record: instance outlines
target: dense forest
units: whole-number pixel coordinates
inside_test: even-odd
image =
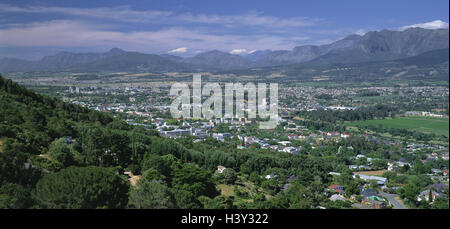
[[[208,208],[313,208],[328,203],[321,194],[331,177],[327,174],[332,170],[331,163],[325,159],[279,153],[267,153],[254,150],[239,151],[209,144],[193,144],[189,139],[175,140],[160,137],[154,130],[136,126],[131,126],[106,114],[61,101],[57,99],[37,94],[11,81],[0,76],[0,208]],[[274,198],[267,198],[262,194],[255,195],[251,201],[238,203],[234,202],[232,197],[223,196],[215,186],[220,183],[234,184],[237,174],[245,175],[251,181],[273,191]],[[142,178],[135,185],[131,185],[124,171],[129,171],[135,174],[142,174]],[[260,177],[276,172],[280,176],[278,180],[265,180]],[[219,175],[214,172],[218,165],[227,166],[226,172]],[[285,183],[291,183],[291,188],[282,192],[278,189]]]

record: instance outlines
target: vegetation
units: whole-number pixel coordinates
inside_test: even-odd
[[[11,208],[120,208],[128,206],[134,208],[199,208],[238,207],[255,208],[280,207],[274,201],[265,202],[266,198],[257,195],[254,203],[248,202],[242,206],[233,205],[233,200],[221,198],[215,184],[221,181],[212,176],[217,165],[223,165],[227,168],[222,181],[232,184],[237,180],[241,171],[250,171],[255,179],[275,168],[285,174],[295,174],[303,177],[296,187],[309,193],[306,189],[310,183],[320,180],[325,184],[328,178],[327,172],[331,171],[322,160],[298,156],[291,157],[285,154],[260,153],[255,151],[240,152],[217,148],[209,144],[189,144],[159,137],[151,130],[140,127],[131,127],[102,113],[36,94],[8,80],[0,78],[0,119],[2,146],[0,157],[1,199],[2,207]],[[145,177],[134,187],[130,187],[123,172],[126,168],[141,173]],[[293,206],[301,207],[317,205],[321,201],[313,200],[303,203],[298,198]],[[284,180],[268,182],[268,186],[278,189]],[[284,197],[284,203],[281,207],[289,207],[289,197]],[[148,193],[157,194],[158,199]]]
[[[448,137],[449,131],[449,118],[440,118],[418,117],[400,117],[398,118],[392,118],[394,119],[389,118],[385,119],[371,120],[355,122],[352,124],[359,126],[367,126],[371,125],[376,127],[380,126],[385,128],[389,128],[404,129],[416,131],[424,133],[433,133],[437,135],[444,135]]]
[[[121,208],[125,207],[127,200],[128,184],[123,178],[119,176],[115,168],[87,167],[69,167],[57,172],[43,176],[36,185],[34,193],[34,197],[37,202],[38,206],[45,208],[66,208],[70,209],[87,208]]]

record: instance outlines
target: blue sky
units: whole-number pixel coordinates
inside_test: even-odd
[[[184,56],[189,56],[201,52],[215,49],[237,54],[246,54],[255,50],[272,49],[291,49],[296,46],[308,44],[320,45],[332,42],[351,34],[363,34],[368,31],[385,29],[401,30],[411,26],[430,28],[448,28],[449,14],[449,0],[422,1],[410,0],[381,0],[375,1],[357,0],[276,1],[250,0],[244,1],[226,0],[183,1],[179,0],[149,1],[110,1],[70,1],[44,0],[36,1],[2,0],[0,4],[0,57],[18,57],[35,59],[61,51],[85,52],[89,51],[96,52],[105,51],[114,47],[148,53],[168,53]]]

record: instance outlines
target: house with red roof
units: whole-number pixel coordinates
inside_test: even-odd
[[[329,189],[335,192],[337,192],[343,194],[344,192],[344,187],[342,185],[332,184],[334,185],[331,185],[330,184]]]

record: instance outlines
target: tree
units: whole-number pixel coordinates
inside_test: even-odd
[[[74,164],[74,157],[71,151],[70,146],[66,142],[65,138],[61,138],[52,142],[49,148],[48,155],[53,159],[57,161],[65,166],[69,166]]]
[[[417,202],[416,201],[416,198],[419,193],[419,189],[415,184],[411,183],[405,185],[403,195],[403,197],[413,203]]]
[[[183,209],[196,209],[201,208],[201,204],[200,203],[197,199],[195,195],[191,192],[184,190],[174,188],[176,189],[172,189],[172,193],[173,193],[176,204],[177,207]]]
[[[377,181],[375,180],[371,180],[369,181],[370,187],[370,188],[375,189],[377,189],[379,186]]]
[[[237,178],[237,174],[236,174],[235,170],[234,170],[231,168],[227,168],[223,171],[223,175],[226,183],[229,184],[234,184],[234,182],[235,182]]]
[[[173,174],[172,185],[175,189],[184,190],[189,192],[198,197],[199,196],[204,195],[210,197],[216,196],[218,192],[217,191],[214,184],[212,183],[212,179],[211,175],[208,171],[201,168],[194,164],[183,164],[182,168],[178,168],[174,170]]]
[[[154,154],[148,154],[144,156],[146,157],[142,162],[142,168],[144,171],[150,169],[154,169],[159,172],[166,175],[170,173],[170,167],[167,166],[164,160],[161,156]]]
[[[387,160],[385,159],[375,159],[377,160],[373,160],[373,166],[378,169],[386,169],[387,167]]]
[[[116,168],[88,167],[70,167],[57,172],[46,175],[38,181],[34,194],[34,196],[40,207],[45,208],[68,208],[83,209],[106,208],[124,208],[128,201],[128,194],[129,186],[125,178],[120,176]]]
[[[354,194],[359,194],[360,191],[359,188],[358,182],[354,181],[350,182],[349,184],[344,187],[345,191],[345,193],[349,196],[353,195]]]
[[[169,188],[163,183],[154,180],[142,179],[136,184],[136,187],[132,188],[130,192],[129,205],[131,208],[148,209],[169,209],[174,207],[173,200]]]
[[[166,177],[156,170],[154,169],[147,169],[149,170],[144,171],[143,176],[144,179],[151,181],[166,181]]]
[[[261,179],[257,172],[253,171],[254,172],[251,172],[249,177],[248,180],[258,185],[261,181]]]
[[[232,198],[231,198],[227,196],[221,196],[223,195],[219,196],[218,196],[212,199],[208,197],[204,196],[200,196],[199,199],[199,200],[202,204],[204,209],[230,209],[233,207],[233,203]]]
[[[434,209],[449,209],[449,200],[445,198],[437,197],[434,201],[432,205],[430,206]]]
[[[26,189],[20,185],[11,183],[2,183],[4,184],[0,184],[0,209],[20,209],[27,208],[31,206],[32,202],[31,196],[29,190]]]
[[[289,206],[289,208],[294,209],[308,209],[312,207],[313,207],[314,198],[309,190],[302,185],[296,182],[295,182],[292,187],[286,192],[281,195],[285,195],[286,198],[285,202],[287,202],[285,205]]]

